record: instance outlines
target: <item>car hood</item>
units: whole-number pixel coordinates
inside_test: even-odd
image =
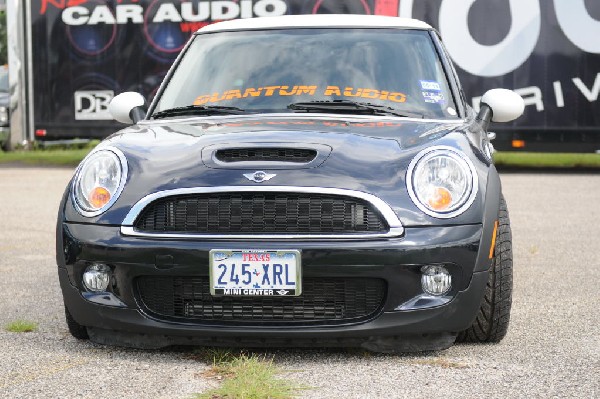
[[[331,118],[242,118],[207,118],[182,121],[167,120],[149,123],[145,122],[123,130],[111,136],[100,145],[119,148],[126,155],[128,166],[128,181],[120,197],[110,210],[96,218],[97,223],[120,224],[134,204],[145,196],[159,191],[183,188],[215,186],[250,186],[258,190],[264,186],[328,187],[355,190],[374,194],[390,204],[405,225],[420,225],[432,223],[432,218],[422,214],[410,200],[405,182],[408,165],[416,153],[436,140],[441,145],[450,145],[471,153],[470,144],[463,132],[467,126],[462,123],[395,119]],[[315,162],[308,164],[287,163],[269,164],[264,162],[223,164],[214,161],[214,151],[224,148],[261,147],[266,146],[315,149],[319,154]],[[271,179],[258,184],[243,175],[263,171],[276,175]],[[81,219],[75,210],[66,209],[66,219]],[[481,164],[481,173],[484,180],[486,166]]]

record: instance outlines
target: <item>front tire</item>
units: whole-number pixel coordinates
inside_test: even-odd
[[[65,311],[66,322],[69,331],[72,336],[80,340],[85,340],[90,339],[86,327],[81,325],[74,320],[72,316],[68,310],[66,306],[64,307]]]
[[[9,134],[6,138],[6,140],[2,143],[1,147],[2,151],[9,152],[12,150],[11,136],[10,133]]]
[[[467,330],[460,332],[457,338],[457,342],[483,343],[499,343],[505,336],[508,330],[512,299],[513,275],[512,236],[508,211],[503,195],[501,196],[499,209],[497,237],[491,266],[489,272],[489,276],[484,297],[481,303],[480,309],[472,325]]]

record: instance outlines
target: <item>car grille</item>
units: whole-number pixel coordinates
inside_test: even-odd
[[[307,163],[313,160],[317,156],[317,151],[308,149],[282,148],[234,148],[230,149],[225,149],[216,151],[215,156],[217,160],[228,163],[233,162],[282,162]]]
[[[382,307],[386,292],[385,280],[373,278],[304,278],[302,295],[295,297],[271,296],[265,297],[211,296],[209,288],[209,281],[207,277],[183,277],[143,276],[136,279],[138,292],[142,304],[146,311],[161,318],[190,322],[255,322],[275,324],[297,323],[306,324],[332,324],[353,321],[360,321],[373,317]]]
[[[238,234],[242,233],[265,234],[311,233],[318,234],[371,233],[382,233],[387,231],[387,225],[370,203],[356,198],[322,194],[275,192],[236,193],[187,194],[167,197],[156,200],[147,206],[136,220],[134,226],[137,231],[153,233]]]

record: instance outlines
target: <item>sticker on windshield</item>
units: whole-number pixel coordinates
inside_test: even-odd
[[[426,103],[437,104],[442,104],[445,102],[445,98],[443,94],[441,92],[431,91],[423,91],[422,93],[424,100]]]
[[[430,91],[441,92],[442,90],[441,86],[437,81],[420,80],[420,82],[422,90],[426,91]]]
[[[405,93],[391,91],[379,90],[371,88],[356,88],[350,87],[328,86],[320,88],[316,85],[297,85],[293,86],[282,85],[251,88],[227,90],[227,91],[201,95],[195,98],[193,105],[199,105],[237,99],[243,99],[255,97],[267,97],[278,96],[283,97],[308,95],[309,96],[316,96],[320,98],[325,97],[356,98],[387,101],[402,103],[406,102],[407,97]]]

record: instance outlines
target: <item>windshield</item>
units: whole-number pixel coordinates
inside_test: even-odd
[[[264,31],[224,32],[196,36],[159,99],[155,112],[194,105],[208,107],[234,107],[245,112],[336,112],[336,108],[348,111],[347,102],[375,105],[384,110],[394,110],[398,116],[404,113],[408,115],[429,118],[456,118],[456,107],[437,53],[427,31],[389,29],[281,29]]]

